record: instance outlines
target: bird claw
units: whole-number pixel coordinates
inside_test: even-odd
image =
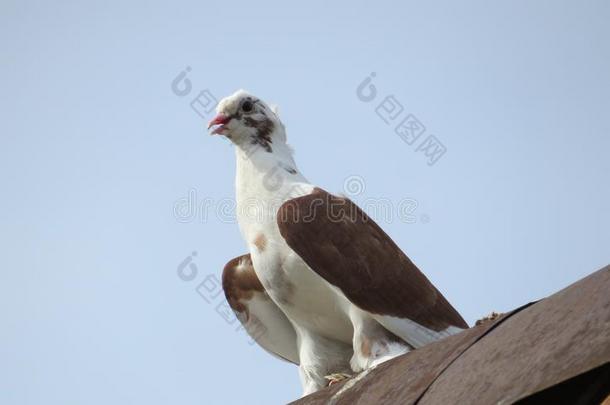
[[[346,380],[352,377],[351,375],[344,373],[334,373],[324,377],[325,379],[329,381],[327,386],[332,386],[332,385]]]

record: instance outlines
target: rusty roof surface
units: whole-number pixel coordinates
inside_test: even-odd
[[[610,364],[610,265],[540,301],[523,306],[497,319],[469,329],[463,332],[396,358],[341,384],[336,384],[299,400],[292,404],[450,404],[454,403],[473,404],[509,404],[544,390],[603,365]]]

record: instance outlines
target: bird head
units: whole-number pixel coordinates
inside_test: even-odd
[[[273,142],[284,141],[283,127],[276,113],[263,101],[243,90],[239,90],[233,94],[221,100],[216,109],[217,115],[209,122],[208,126],[212,135],[216,134],[225,136],[235,144],[244,147],[260,146],[268,152],[272,151]]]

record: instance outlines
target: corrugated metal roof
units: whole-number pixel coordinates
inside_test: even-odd
[[[294,403],[302,405],[311,404],[509,404],[533,395],[605,365],[610,371],[610,265],[541,301],[526,305],[493,321],[485,323],[387,362],[363,375],[317,392]],[[600,403],[610,392],[610,379],[604,386],[603,370],[598,373],[591,372],[591,378],[601,381],[597,391],[589,396],[592,403]],[[584,389],[582,385],[571,384],[570,389]],[[580,379],[587,382],[587,374]]]

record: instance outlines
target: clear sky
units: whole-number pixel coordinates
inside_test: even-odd
[[[610,262],[610,44],[610,5],[607,1],[417,2],[194,2],[43,2],[3,0],[0,6],[1,75],[0,182],[0,404],[199,404],[282,403],[301,395],[296,368],[261,351],[229,319],[216,283],[226,261],[246,251],[233,217],[234,155],[228,141],[206,135],[203,90],[220,99],[241,87],[279,107],[300,168],[310,180],[332,192],[347,192],[360,204],[386,204],[393,215],[379,222],[470,323],[493,310],[506,311],[554,292]],[[393,129],[410,114],[426,128],[421,136],[412,131],[402,139]],[[373,71],[375,95],[357,97],[357,87]],[[426,147],[434,139],[447,151],[431,166]],[[188,82],[171,83],[188,66]]]

